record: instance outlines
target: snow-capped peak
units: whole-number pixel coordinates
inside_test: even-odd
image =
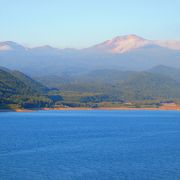
[[[124,53],[144,46],[147,45],[151,44],[151,41],[147,40],[135,35],[128,35],[126,36],[120,36],[116,37],[111,40],[106,41],[103,43],[96,46],[94,47],[97,48],[99,48],[98,49],[113,53]]]

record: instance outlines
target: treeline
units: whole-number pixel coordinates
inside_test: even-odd
[[[11,108],[15,107],[22,108],[35,108],[52,107],[54,106],[56,102],[63,100],[63,98],[59,95],[49,95],[49,89],[45,86],[29,77],[22,73],[18,71],[12,71],[5,69],[0,69],[0,108]]]
[[[79,75],[76,77],[69,78],[67,82],[64,80],[62,84],[59,82],[58,86],[48,87],[43,82],[39,82],[18,71],[13,71],[6,69],[0,69],[0,108],[25,108],[27,109],[51,107],[90,107],[94,108],[99,107],[123,106],[136,107],[158,107],[165,103],[170,103],[174,102],[180,105],[180,82],[176,76],[178,72],[174,75],[168,76],[168,70],[161,66],[149,72],[122,72],[110,70],[105,70],[95,71],[87,74]],[[57,78],[55,83],[58,83]],[[53,80],[51,77],[51,84]]]

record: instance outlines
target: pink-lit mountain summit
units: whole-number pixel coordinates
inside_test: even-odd
[[[102,43],[95,46],[93,47],[100,50],[112,53],[123,53],[127,52],[140,48],[150,45],[156,45],[162,47],[170,48],[171,49],[180,50],[180,41],[167,41],[149,40],[145,39],[136,35],[128,35],[124,36],[119,36],[114,38],[110,40],[108,40]]]

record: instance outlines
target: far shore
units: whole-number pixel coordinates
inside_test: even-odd
[[[160,106],[162,107],[152,108],[140,108],[124,107],[107,107],[91,108],[80,107],[70,108],[72,107],[65,108],[61,107],[63,108],[43,108],[42,110],[48,111],[49,110],[173,110],[180,111],[180,106]]]
[[[36,110],[26,109],[0,109],[0,112],[32,112]]]
[[[46,111],[54,110],[58,111],[65,110],[149,110],[154,111],[152,110],[156,111],[161,110],[167,111],[169,110],[180,111],[180,105],[172,104],[170,105],[166,104],[161,106],[156,108],[157,107],[142,108],[126,107],[127,106],[115,107],[100,107],[96,108],[80,107],[64,107],[52,108],[48,108],[32,109],[1,109],[0,112],[32,112],[41,110]]]

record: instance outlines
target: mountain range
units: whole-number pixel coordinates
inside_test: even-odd
[[[62,107],[66,106],[75,107],[94,107],[101,106],[101,103],[105,103],[107,102],[111,104],[115,103],[120,105],[127,102],[130,102],[134,104],[140,103],[146,105],[158,106],[163,102],[180,102],[180,82],[179,78],[180,73],[180,69],[160,65],[145,71],[123,71],[115,69],[102,69],[81,73],[56,76],[45,76],[37,77],[33,79],[19,71],[13,71],[3,67],[0,67],[0,109],[5,108],[10,108],[14,107],[27,108],[53,107],[58,106]]]
[[[56,76],[51,76],[37,77],[36,79],[43,84],[51,88],[56,88],[63,92],[93,93],[96,93],[107,96],[112,100],[118,101],[123,100],[127,101],[144,100],[152,100],[169,99],[180,98],[180,82],[179,77],[180,73],[180,69],[160,65],[150,69],[146,71],[124,71],[113,69],[101,69],[81,74],[75,74],[67,76],[66,75]]]
[[[8,105],[8,107],[14,104],[24,108],[37,107],[72,106],[93,106],[103,102],[118,103],[135,102],[139,101],[147,103],[158,103],[170,101],[176,102],[180,100],[180,41],[160,41],[148,40],[135,35],[129,35],[125,36],[119,36],[88,48],[80,49],[60,49],[52,47],[48,45],[34,48],[29,48],[10,41],[0,42],[0,106]]]
[[[180,41],[170,41],[148,40],[143,38],[136,35],[128,35],[126,36],[119,36],[88,48],[80,49],[60,49],[49,46],[44,46],[32,48],[25,47],[14,42],[8,41],[4,42],[0,42],[0,65],[8,68],[13,69],[19,70],[31,76],[57,75],[68,74],[74,74],[81,73],[98,69],[106,69],[108,68],[120,70],[144,70],[149,69],[155,66],[162,65],[176,67],[180,67]]]
[[[133,34],[132,35],[118,36],[112,39],[88,48],[85,48],[90,50],[93,49],[99,51],[103,51],[107,53],[112,53],[114,54],[123,53],[147,46],[152,45],[169,48],[169,49],[180,50],[180,41],[166,41],[152,40],[148,40]],[[48,45],[32,48],[25,47],[14,42],[10,41],[6,41],[4,42],[0,42],[0,50],[1,52],[8,51],[29,51],[43,53],[49,53],[49,52],[54,53],[63,52],[61,51],[76,50],[74,49],[60,49],[52,47]]]

